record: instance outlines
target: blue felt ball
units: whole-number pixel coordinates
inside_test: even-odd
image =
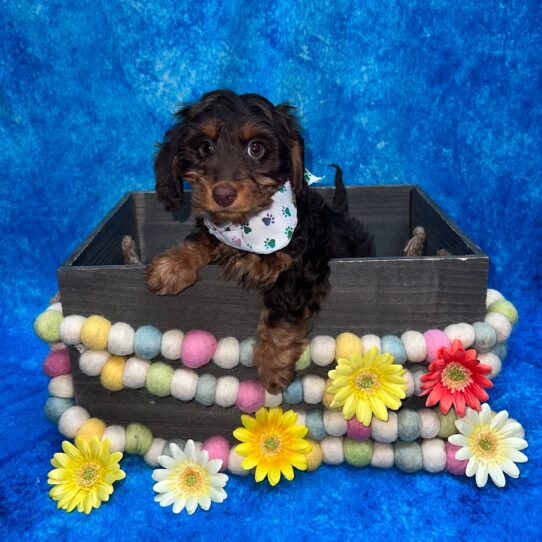
[[[496,343],[496,333],[494,328],[488,324],[484,322],[477,322],[472,325],[475,331],[475,342],[473,348],[479,353],[490,351]]]
[[[134,351],[136,356],[143,359],[150,360],[160,354],[162,335],[158,329],[152,326],[143,326],[138,328],[135,334],[134,341]]]
[[[305,424],[308,429],[308,438],[319,441],[326,437],[326,431],[324,426],[323,419],[322,410],[317,409],[313,409],[306,412],[306,417]]]
[[[503,361],[506,357],[508,352],[507,343],[505,342],[499,342],[501,343],[496,343],[492,351],[495,355],[497,355]]]
[[[395,336],[387,335],[382,338],[381,349],[382,353],[390,353],[394,358],[394,362],[398,364],[404,364],[407,360],[407,356],[406,351],[402,342],[400,338]]]
[[[199,403],[205,406],[210,406],[214,404],[215,400],[216,391],[217,383],[217,378],[210,374],[203,374],[198,380],[197,389],[195,395],[195,400]]]
[[[297,404],[301,402],[303,398],[303,388],[301,379],[297,376],[289,385],[283,393],[283,402],[289,404]]]
[[[49,397],[46,402],[44,410],[46,416],[52,423],[57,424],[62,414],[70,407],[74,406],[75,402],[73,399],[56,397]]]

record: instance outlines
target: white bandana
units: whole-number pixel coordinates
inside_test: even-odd
[[[229,223],[219,226],[204,217],[204,222],[210,233],[225,244],[238,249],[259,254],[268,254],[278,251],[289,244],[297,224],[297,211],[294,194],[289,180],[273,195],[271,207],[257,214],[246,223],[240,225]]]

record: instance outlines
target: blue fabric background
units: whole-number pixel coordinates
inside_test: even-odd
[[[540,540],[540,449],[541,319],[542,189],[541,40],[542,8],[537,0],[392,1],[339,2],[153,1],[36,2],[25,0],[0,3],[0,173],[2,192],[0,220],[2,395],[0,425],[0,536],[6,540],[162,540],[170,538],[241,540],[287,540],[414,539]],[[152,155],[177,103],[191,100],[216,87],[264,94],[274,101],[288,100],[297,106],[307,141],[307,164],[316,173],[327,173],[327,163],[340,162],[350,183],[377,184],[412,182],[420,184],[491,257],[490,284],[516,303],[522,317],[511,340],[509,357],[491,395],[493,409],[506,408],[526,426],[530,461],[505,490],[477,490],[473,481],[449,476],[325,467],[272,490],[247,479],[231,479],[227,501],[206,514],[178,517],[154,504],[150,471],[138,457],[123,461],[128,478],[118,485],[110,503],[88,517],[60,512],[47,497],[48,460],[60,447],[61,437],[42,415],[48,381],[40,366],[47,349],[33,334],[30,324],[56,290],[56,268],[126,190],[152,189]]]

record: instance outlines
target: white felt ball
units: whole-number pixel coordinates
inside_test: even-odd
[[[306,415],[304,411],[300,410],[296,410],[297,418],[296,425],[306,425]]]
[[[427,352],[425,338],[422,333],[415,331],[407,331],[400,337],[407,355],[407,359],[412,362],[422,362],[426,360],[427,356]]]
[[[326,384],[324,379],[318,376],[314,375],[305,375],[302,380],[304,401],[308,404],[318,404],[322,401],[325,391]]]
[[[185,401],[189,401],[193,400],[197,390],[198,382],[198,376],[196,372],[190,369],[185,368],[175,369],[171,383],[171,395],[176,398]]]
[[[376,347],[380,355],[381,351],[381,338],[376,335],[372,334],[368,334],[361,337],[362,351],[363,354],[367,353],[370,349]]]
[[[346,434],[347,430],[347,422],[343,416],[342,412],[325,409],[323,415],[323,422],[326,433],[331,436],[340,437]]]
[[[152,442],[151,446],[144,456],[144,460],[151,466],[158,466],[158,458],[162,453],[166,444],[166,440],[159,438],[154,438]]]
[[[446,457],[445,444],[443,440],[436,438],[424,440],[421,443],[422,461],[423,469],[428,472],[432,473],[436,473],[444,471],[446,466]]]
[[[334,337],[328,336],[320,335],[313,338],[310,345],[310,349],[312,361],[319,366],[329,366],[335,359],[336,342]]]
[[[341,438],[335,437],[325,437],[320,443],[324,463],[328,464],[335,465],[341,464],[344,460],[343,443]]]
[[[392,443],[396,441],[398,437],[398,417],[396,412],[388,412],[389,417],[387,421],[383,421],[373,416],[371,424],[371,436],[373,440],[385,443]]]
[[[110,356],[109,351],[102,351],[86,350],[81,355],[79,361],[79,366],[82,372],[88,376],[98,376]]]
[[[281,405],[283,400],[282,393],[280,392],[276,394],[270,394],[266,389],[265,392],[264,406],[268,408],[277,407]]]
[[[135,330],[128,324],[121,322],[117,322],[111,326],[108,337],[108,349],[111,354],[120,356],[131,355],[134,351],[134,344]]]
[[[421,422],[420,437],[424,439],[431,439],[437,436],[440,430],[440,421],[436,412],[431,409],[424,408],[417,411]]]
[[[57,302],[52,304],[47,307],[46,311],[56,311],[61,313],[61,314],[63,313],[62,308],[62,306],[60,302]]]
[[[504,299],[504,296],[498,291],[494,289],[489,289],[487,290],[486,299],[486,308],[487,308],[493,303],[499,300]]]
[[[394,463],[394,450],[392,444],[377,442],[373,442],[373,448],[372,455],[370,464],[374,467],[379,468],[387,469],[393,467]]]
[[[407,398],[414,396],[415,386],[413,377],[411,373],[408,369],[405,369],[405,371],[404,376],[406,380],[407,386],[405,393]]]
[[[167,330],[162,336],[161,349],[161,355],[165,358],[172,361],[180,359],[181,353],[182,343],[184,339],[184,333],[177,329]]]
[[[489,365],[491,368],[491,372],[485,375],[486,376],[491,379],[495,378],[501,371],[502,365],[501,359],[495,354],[491,352],[486,353],[478,354],[478,358],[482,364]]]
[[[427,373],[426,367],[419,365],[414,365],[410,367],[412,375],[414,381],[415,395],[418,395],[422,392],[421,387],[422,383],[420,377]]]
[[[227,408],[235,405],[239,389],[239,380],[232,376],[221,376],[217,380],[215,395],[215,402],[218,406]]]
[[[235,445],[230,450],[229,454],[228,463],[228,469],[232,474],[244,476],[249,474],[251,472],[248,470],[246,470],[241,467],[241,462],[246,458],[238,454],[235,450]]]
[[[137,389],[145,387],[147,375],[150,367],[150,363],[148,360],[144,360],[134,356],[127,360],[124,368],[123,377],[123,383],[126,388]]]
[[[84,422],[88,420],[90,417],[87,411],[83,408],[79,406],[72,406],[65,411],[61,416],[58,423],[58,428],[61,434],[70,439],[73,439]]]
[[[124,452],[125,448],[126,434],[125,428],[119,425],[113,425],[106,427],[101,439],[103,441],[107,439],[110,441],[110,452]]]
[[[66,345],[76,345],[81,343],[81,329],[86,319],[85,317],[78,315],[71,315],[64,318],[60,324],[59,333],[61,341]]]
[[[240,350],[239,341],[233,337],[226,337],[219,340],[213,357],[213,360],[216,365],[224,369],[231,369],[235,367],[239,364],[240,354]]]
[[[460,323],[458,324],[453,324],[445,328],[444,332],[450,341],[460,340],[464,348],[467,349],[474,344],[475,338],[475,331],[472,325],[465,323]]]
[[[56,343],[50,343],[49,346],[51,351],[63,350],[67,347],[66,346],[63,342],[60,342]]]
[[[71,374],[57,376],[51,379],[48,385],[49,394],[55,397],[64,398],[72,398],[74,395],[73,380]]]
[[[486,315],[485,320],[486,323],[493,327],[496,333],[497,342],[503,342],[507,340],[512,330],[512,325],[510,321],[503,315],[495,312],[491,312]]]

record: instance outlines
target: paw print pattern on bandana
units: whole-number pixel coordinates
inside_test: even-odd
[[[271,239],[267,238],[264,242],[264,247],[267,249],[271,249],[275,247],[275,243],[276,244],[274,239]]]
[[[291,211],[289,207],[287,206],[283,206],[282,208],[282,212],[285,217],[291,217]]]
[[[266,216],[262,218],[262,222],[267,226],[268,226],[275,223],[275,219],[273,215],[269,213],[268,212]]]
[[[284,233],[290,241],[293,235],[293,231],[294,231],[292,227],[289,226],[285,228]]]

